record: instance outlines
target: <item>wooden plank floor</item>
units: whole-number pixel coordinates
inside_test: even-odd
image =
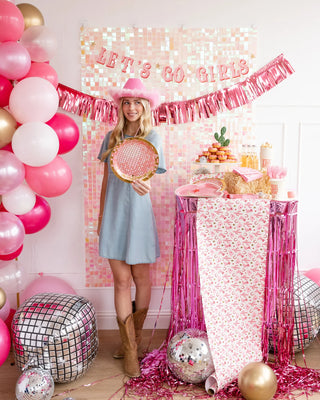
[[[57,400],[62,400],[71,396],[74,400],[101,400],[108,399],[112,396],[112,400],[117,400],[121,399],[123,392],[121,389],[126,379],[122,372],[122,361],[113,359],[111,354],[117,345],[119,340],[117,331],[111,331],[105,330],[99,332],[99,351],[92,365],[84,375],[77,380],[70,383],[62,384],[55,384],[55,391],[52,399]],[[14,364],[14,359],[12,351],[7,360],[0,368],[0,400],[15,400],[15,388],[16,382],[21,372],[17,368]],[[305,350],[307,365],[311,368],[320,368],[320,340],[319,336],[315,342]],[[152,339],[150,349],[158,348],[166,337],[166,330],[156,330]],[[144,343],[147,345],[150,341],[152,330],[144,330]],[[307,397],[302,395],[299,400],[309,399],[312,400],[320,400],[320,393],[315,393],[311,396]],[[304,364],[302,353],[296,353],[297,363],[303,367]],[[174,395],[173,399],[188,399],[189,397]],[[203,393],[205,394],[204,388]]]

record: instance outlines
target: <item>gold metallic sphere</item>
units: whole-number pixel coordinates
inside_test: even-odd
[[[6,301],[6,295],[5,291],[1,288],[0,289],[0,308],[1,310],[4,305],[5,305]]]
[[[243,396],[246,400],[271,400],[275,394],[277,390],[277,379],[275,374],[273,370],[267,365],[262,362],[253,362],[246,365],[240,372],[238,378],[238,386]]]
[[[43,16],[39,10],[39,9],[32,5],[33,4],[24,3],[20,3],[22,4],[17,4],[17,6],[20,10],[23,16],[25,25],[25,30],[30,27],[33,26],[44,25],[44,20]]]

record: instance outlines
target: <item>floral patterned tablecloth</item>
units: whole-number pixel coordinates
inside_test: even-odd
[[[262,360],[261,335],[263,323],[264,302],[266,271],[270,201],[262,199],[258,200],[228,199],[218,198],[216,199],[198,199],[196,228],[197,232],[199,272],[201,287],[201,293],[208,338],[215,367],[215,377],[218,391],[235,379],[243,367],[250,362]]]

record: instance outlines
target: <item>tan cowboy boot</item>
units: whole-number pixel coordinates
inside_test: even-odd
[[[131,313],[125,320],[124,322],[117,318],[118,323],[124,352],[124,369],[126,374],[130,377],[136,377],[140,376],[140,368],[138,358],[137,350],[137,346],[135,338],[135,332],[133,319],[133,315]]]
[[[143,325],[147,315],[148,309],[144,308],[133,313],[133,317],[135,330],[136,340],[137,346],[139,346],[142,340],[142,331]],[[124,352],[122,344],[115,352],[112,357],[116,359],[122,359],[124,356]]]

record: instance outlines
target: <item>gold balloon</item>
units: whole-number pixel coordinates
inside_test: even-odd
[[[240,372],[238,378],[238,386],[243,396],[247,400],[271,400],[275,394],[277,390],[277,379],[275,374],[273,370],[267,365],[262,362],[253,362],[246,365]]]
[[[30,27],[33,26],[44,25],[44,20],[43,16],[39,10],[39,9],[32,5],[27,3],[20,3],[22,4],[17,4],[17,6],[20,10],[24,18],[25,28],[25,30]]]
[[[6,110],[2,108],[0,108],[0,149],[4,146],[10,143],[12,139],[12,137],[17,127],[17,123],[14,117]]]
[[[1,310],[4,305],[5,305],[6,301],[6,295],[5,291],[1,288],[0,289],[0,308]]]

